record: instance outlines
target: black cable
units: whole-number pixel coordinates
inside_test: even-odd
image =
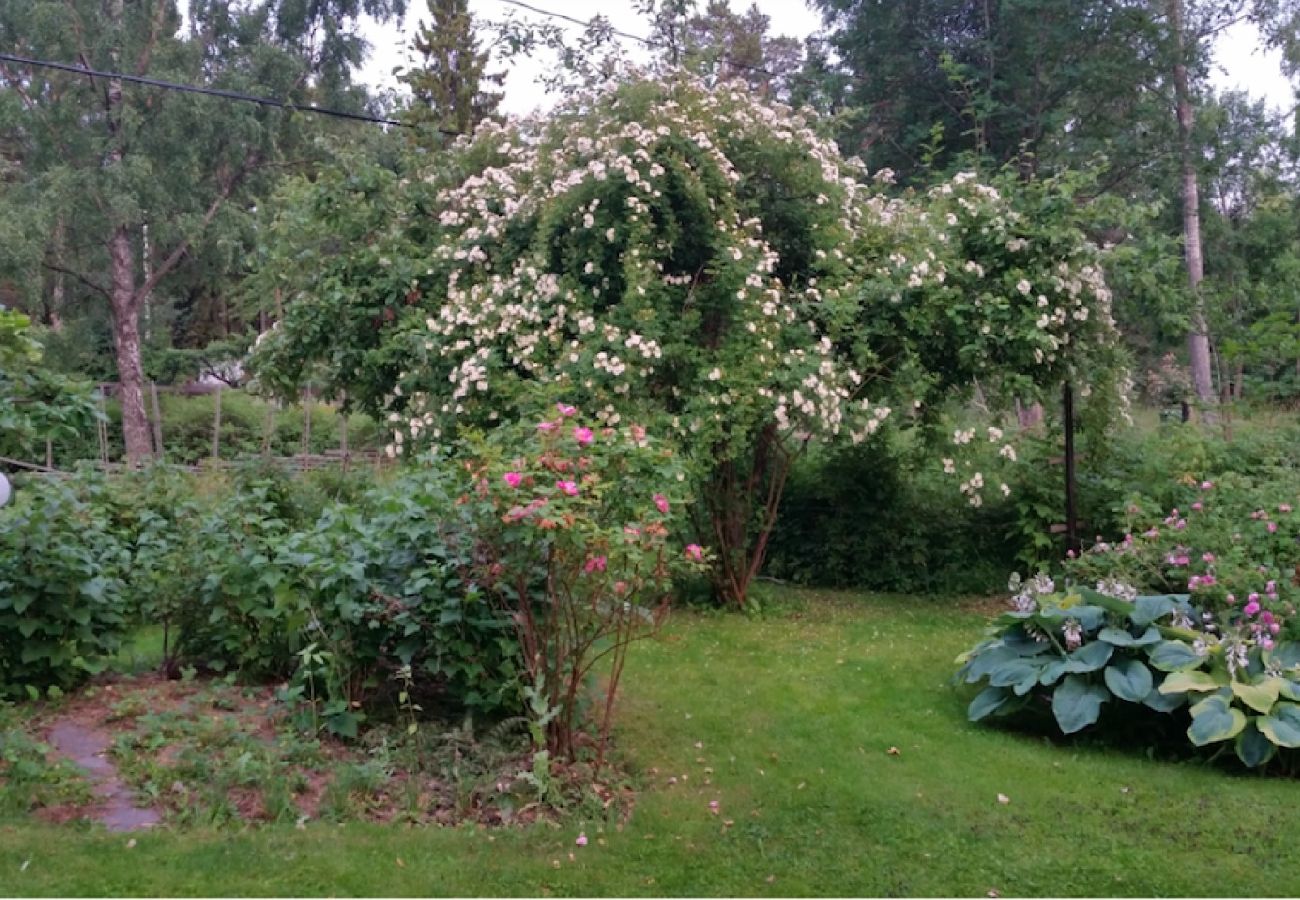
[[[815,82],[810,76],[800,72],[793,72],[782,75],[763,68],[723,57],[719,61],[738,70],[754,72],[772,79],[788,78],[792,80],[803,79]],[[535,13],[590,28],[595,20],[585,21],[569,15],[543,9],[518,0],[497,0],[499,2]],[[650,48],[664,48],[663,44],[646,37],[609,27],[608,32],[613,35],[637,42]],[[837,73],[853,81],[863,81],[863,77],[852,73]]]
[[[272,98],[246,94],[234,91],[179,83],[141,76],[94,70],[87,67],[67,63],[27,58],[0,52],[0,60],[30,67],[47,68],[88,76],[120,80],[157,88],[216,97],[235,101],[252,103],[297,112],[311,113],[356,121],[411,128],[418,126],[399,120],[377,117],[314,106],[304,106]],[[462,132],[438,127],[438,132],[448,136],[462,136]]]

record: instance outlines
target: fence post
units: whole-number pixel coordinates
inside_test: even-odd
[[[164,449],[160,407],[156,382],[150,382],[153,417],[153,434],[156,452],[156,457],[159,461],[163,460],[165,454]]]
[[[309,456],[311,451],[312,409],[311,398],[312,400],[311,386],[309,382],[305,390],[304,401],[302,405],[303,417],[303,443],[302,452],[304,456]]]
[[[99,445],[102,468],[107,469],[109,460],[108,443],[108,430],[106,404],[106,396],[102,383],[98,388],[98,403],[100,415],[97,425],[97,436]]]
[[[47,469],[52,471],[54,469],[53,458],[53,447],[51,439],[47,438],[45,442],[45,454],[46,458],[45,465]]]
[[[222,387],[219,383],[215,392],[214,403],[214,418],[212,442],[212,457],[215,461],[220,459],[220,436]]]

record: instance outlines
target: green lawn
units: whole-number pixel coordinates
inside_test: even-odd
[[[801,592],[782,595],[782,610],[763,619],[678,614],[661,640],[636,647],[626,672],[618,740],[646,787],[625,830],[601,832],[593,822],[493,832],[348,825],[268,826],[236,832],[157,832],[128,836],[9,823],[0,826],[0,894],[681,895],[988,895],[1298,895],[1300,888],[1292,841],[1300,784],[1198,764],[1150,762],[1141,751],[1067,744],[970,725],[949,682],[953,657],[978,637],[985,614],[949,601]],[[580,828],[591,838],[587,847],[573,845]]]

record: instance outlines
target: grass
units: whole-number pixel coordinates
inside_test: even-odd
[[[1291,831],[1300,785],[1200,763],[1151,761],[1138,749],[1068,743],[967,724],[961,697],[948,684],[954,656],[977,638],[986,614],[977,608],[914,598],[780,591],[773,612],[758,621],[733,615],[679,614],[661,640],[636,647],[626,670],[618,739],[645,789],[625,829],[594,821],[502,830],[414,828],[349,824],[275,825],[235,832],[198,829],[127,836],[10,821],[0,824],[0,882],[6,894],[189,895],[805,895],[1225,895],[1300,894],[1300,873],[1291,862]],[[580,829],[591,839],[586,847],[574,846]]]

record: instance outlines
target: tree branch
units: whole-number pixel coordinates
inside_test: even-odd
[[[212,221],[238,184],[257,164],[257,154],[250,152],[237,172],[223,182],[221,189],[208,208],[196,232],[202,233]],[[141,301],[152,293],[160,281],[174,270],[191,246],[191,238],[187,237],[182,239],[155,269],[136,294],[136,302]]]
[[[42,261],[41,265],[45,269],[72,277],[87,287],[93,290],[107,298],[110,296],[108,289],[96,283],[80,273],[49,262]]]

